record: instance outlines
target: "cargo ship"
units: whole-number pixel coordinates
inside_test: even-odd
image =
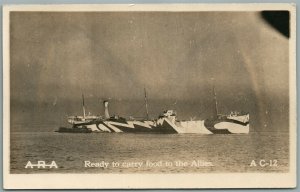
[[[228,115],[222,115],[218,113],[217,99],[215,89],[214,90],[214,95],[216,114],[214,118],[203,120],[177,120],[176,111],[172,110],[166,110],[154,120],[149,119],[148,107],[146,89],[145,92],[145,106],[147,117],[141,120],[127,119],[116,115],[112,116],[109,115],[109,104],[108,100],[103,101],[104,109],[104,117],[98,116],[86,116],[85,112],[84,97],[82,95],[83,103],[83,116],[68,116],[68,123],[71,124],[71,128],[61,127],[57,132],[64,133],[84,133],[97,132],[120,133],[150,133],[173,134],[189,133],[206,134],[245,134],[249,133],[249,114],[240,114],[236,112],[232,112]]]

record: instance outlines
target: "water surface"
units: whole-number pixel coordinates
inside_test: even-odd
[[[118,173],[199,173],[218,172],[222,173],[229,172],[287,172],[289,165],[289,140],[288,133],[282,132],[268,132],[252,133],[244,135],[211,135],[189,134],[140,134],[118,133],[99,133],[81,134],[46,132],[13,132],[11,135],[11,173]],[[55,161],[59,168],[45,169],[24,169],[27,162],[37,163],[38,159],[48,162]],[[105,168],[91,167],[85,167],[84,161],[89,161],[95,163],[107,162],[110,165]],[[258,165],[260,160],[267,162],[277,160],[277,166],[263,166]],[[205,166],[190,166],[194,161],[206,164]],[[113,167],[111,162],[116,162],[120,163],[120,167]],[[184,166],[183,164],[176,166],[175,162],[185,162],[189,165]],[[147,161],[153,163],[157,163],[156,166],[145,165]],[[132,163],[137,163],[139,162],[143,165],[139,167],[134,167]],[[254,159],[258,166],[249,166]],[[173,163],[169,166],[166,166],[165,162]]]

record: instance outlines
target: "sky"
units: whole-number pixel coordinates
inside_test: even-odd
[[[145,116],[143,107],[145,87],[147,91],[150,116],[155,119],[164,109],[176,109],[179,119],[197,118],[202,119],[210,117],[214,111],[212,88],[214,83],[216,89],[220,113],[226,114],[233,110],[249,112],[253,131],[288,131],[289,79],[289,39],[283,35],[265,21],[260,12],[121,12],[12,12],[10,16],[10,81],[11,103],[11,131],[49,131],[65,123],[67,115],[81,115],[81,95],[84,94],[87,109],[90,113],[103,115],[102,101],[106,99],[110,100],[110,113],[125,116]]]

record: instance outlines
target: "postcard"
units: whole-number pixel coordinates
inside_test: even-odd
[[[296,52],[295,5],[290,4],[98,4],[94,5],[5,5],[3,9],[3,88],[3,154],[4,188],[9,189],[157,189],[220,188],[296,188]]]

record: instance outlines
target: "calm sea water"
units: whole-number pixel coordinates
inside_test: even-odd
[[[11,167],[11,173],[111,173],[187,173],[196,172],[200,173],[215,172],[286,172],[289,168],[289,137],[288,133],[282,132],[271,132],[251,133],[247,135],[210,135],[188,134],[146,134],[110,133],[74,134],[67,133],[45,132],[15,132],[11,134],[11,155],[10,159]],[[40,160],[48,162],[55,161],[58,168],[48,169],[25,169],[25,165],[30,161],[35,164]],[[95,163],[105,162],[110,164],[106,167],[85,167],[84,161],[89,161]],[[274,164],[276,160],[277,166],[260,166],[258,162],[270,162],[270,159]],[[114,168],[111,162],[116,162],[120,165]],[[250,166],[253,159],[258,166]],[[141,167],[132,163],[141,163]],[[193,162],[201,162],[197,165]]]

